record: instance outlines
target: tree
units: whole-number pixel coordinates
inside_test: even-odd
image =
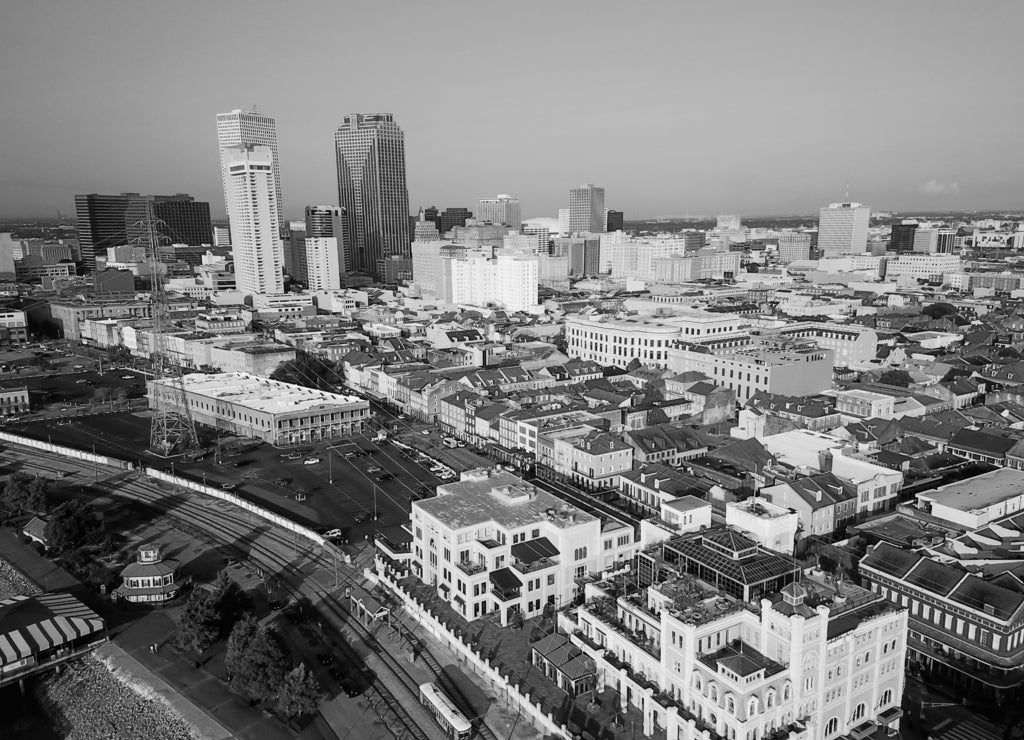
[[[271,378],[279,381],[321,390],[332,390],[343,381],[340,371],[331,363],[317,356],[304,352],[298,351],[295,359],[281,363],[272,373]]]
[[[951,304],[942,302],[938,302],[929,305],[924,308],[921,313],[926,316],[933,319],[938,319],[947,316],[954,316],[957,312],[956,308]]]
[[[274,634],[258,624],[250,612],[234,626],[229,637],[225,665],[231,677],[232,688],[253,701],[271,702],[276,699],[288,666],[285,656]]]
[[[10,477],[0,494],[0,509],[18,515],[27,512],[44,513],[47,508],[46,496],[48,485],[47,479],[19,472]]]
[[[897,368],[893,368],[882,373],[879,378],[879,383],[903,387],[908,387],[913,381],[912,377],[907,371]]]
[[[102,527],[91,504],[80,500],[74,499],[62,503],[54,509],[46,526],[45,534],[50,546],[62,552],[75,550],[88,545],[95,544],[101,533]]]
[[[277,711],[286,718],[293,719],[305,714],[309,714],[315,711],[320,697],[320,687],[314,676],[307,671],[305,664],[300,664],[286,674],[279,690],[276,705]]]
[[[206,592],[197,589],[192,592],[185,605],[177,624],[175,639],[175,643],[183,649],[190,650],[200,655],[213,644],[219,633],[219,617],[213,597]]]
[[[825,554],[819,554],[818,561],[819,568],[826,573],[834,573],[838,566],[838,562],[831,557]]]
[[[249,605],[249,601],[246,595],[237,582],[231,579],[226,570],[221,570],[213,586],[213,593],[211,597],[218,617],[218,628],[221,635],[229,634],[235,623],[242,617]]]

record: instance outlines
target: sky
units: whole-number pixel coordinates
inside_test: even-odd
[[[1024,152],[1021,142],[1024,1],[970,3],[939,0],[888,2],[688,2],[672,1],[363,2],[136,0],[17,0],[5,3],[0,31],[0,218],[71,214],[75,193],[187,193],[210,202],[214,218],[224,217],[215,126],[216,113],[255,105],[277,120],[285,210],[288,218],[299,218],[306,204],[337,204],[333,132],[347,112],[391,112],[405,131],[410,206],[474,206],[476,198],[509,192],[521,198],[524,217],[553,216],[568,203],[568,188],[591,182],[606,188],[606,207],[624,211],[627,219],[686,214],[805,214],[846,196],[884,211],[1022,209]]]

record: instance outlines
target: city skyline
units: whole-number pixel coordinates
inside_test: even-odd
[[[347,45],[280,46],[271,42],[306,24],[275,5],[242,16],[231,2],[203,8],[204,24],[192,24],[190,12],[114,2],[84,6],[63,3],[59,14],[28,3],[9,9],[0,37],[0,85],[8,94],[0,162],[0,217],[71,213],[76,192],[189,192],[222,213],[210,121],[218,112],[255,105],[277,120],[283,183],[288,192],[286,218],[299,218],[305,204],[333,202],[332,134],[348,111],[392,111],[406,133],[410,211],[427,204],[472,206],[478,198],[508,192],[522,200],[524,218],[556,215],[570,186],[593,181],[609,189],[608,205],[632,219],[683,213],[814,213],[822,204],[850,198],[882,210],[1012,209],[1024,162],[1014,137],[1024,102],[1007,93],[1024,58],[1011,33],[1024,14],[1020,4],[997,4],[1003,23],[953,3],[905,3],[851,20],[843,10],[806,4],[688,9],[686,45],[679,42],[676,4],[652,4],[642,18],[618,5],[575,21],[597,49],[587,74],[574,79],[572,99],[556,81],[574,73],[574,53],[558,40],[573,4],[546,9],[539,23],[526,5],[519,15],[474,9],[481,23],[493,19],[488,34],[474,35],[453,2],[449,13],[407,18],[375,6],[355,8],[345,19],[369,29],[387,27],[397,47],[417,48],[416,75],[403,58],[359,67],[359,74],[334,75],[368,54],[375,34],[356,34]],[[498,69],[511,65],[513,83],[530,101],[450,109],[437,100],[437,80],[456,78],[465,95],[481,95]],[[224,27],[268,46],[258,73],[219,41]],[[331,96],[307,96],[297,105],[294,91],[305,82],[337,86]],[[465,30],[458,45],[431,43],[448,26]],[[186,34],[205,54],[183,56],[176,41]],[[120,34],[115,18],[132,21],[132,36]],[[204,85],[212,68],[219,69],[220,85]],[[325,7],[320,26],[328,27],[335,11]],[[523,44],[544,54],[510,54]],[[154,167],[153,138],[160,140],[158,167]],[[625,107],[639,123],[623,124]],[[45,39],[48,55],[32,53]],[[173,78],[155,72],[175,68]]]

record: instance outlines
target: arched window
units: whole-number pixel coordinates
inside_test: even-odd
[[[833,718],[829,719],[825,727],[825,733],[826,737],[830,736],[836,733],[838,726],[838,722],[837,718]]]
[[[792,689],[791,684],[787,682],[783,688],[783,701],[790,701],[792,693]]]
[[[879,705],[880,707],[884,707],[892,703],[892,689],[886,689],[883,693],[880,700]]]
[[[759,703],[757,697],[751,697],[748,702],[747,711],[748,717],[757,714],[759,709]]]
[[[719,693],[716,684],[709,684],[708,689],[708,696],[710,700],[716,703],[719,701]]]
[[[725,698],[725,707],[728,712],[735,715],[736,709],[735,701],[733,696],[727,694]]]
[[[866,707],[864,703],[860,703],[856,708],[851,719],[851,721],[855,723],[861,720],[864,716],[866,711]]]
[[[776,693],[774,689],[769,689],[766,694],[765,701],[766,708],[771,708],[775,706],[776,700]]]
[[[700,692],[703,688],[701,678],[695,674],[693,681],[693,685],[696,691]]]

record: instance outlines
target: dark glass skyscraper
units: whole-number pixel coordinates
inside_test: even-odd
[[[147,228],[139,223],[147,219],[148,203],[152,204],[153,217],[158,220],[157,231],[162,243],[195,246],[212,243],[212,230],[209,203],[194,200],[192,196],[181,194],[168,196],[123,193],[116,195],[87,194],[75,196],[78,230],[84,271],[94,271],[96,255],[104,256],[106,248],[145,241]]]
[[[607,232],[615,232],[623,229],[624,220],[624,216],[623,212],[615,210],[609,210],[607,218]]]
[[[347,254],[345,262],[353,268],[378,275],[382,272],[384,260],[392,256],[411,257],[408,196],[405,167],[404,134],[391,113],[346,115],[335,134],[339,205],[344,208],[347,222],[346,239]]]

